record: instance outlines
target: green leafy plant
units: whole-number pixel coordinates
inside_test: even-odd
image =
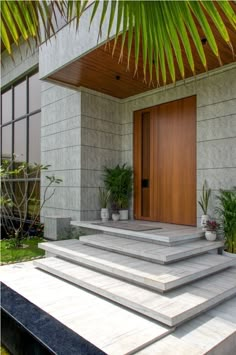
[[[185,56],[192,74],[195,74],[195,64],[198,59],[207,71],[207,60],[201,39],[205,37],[212,54],[221,63],[218,41],[219,36],[231,49],[233,54],[233,46],[226,26],[227,20],[235,31],[236,25],[236,19],[234,7],[227,1],[218,0],[214,1],[126,1],[116,0],[110,1],[67,0],[57,1],[53,0],[45,1],[35,1],[1,0],[1,40],[8,53],[12,54],[12,44],[20,45],[22,38],[30,44],[29,38],[34,38],[39,45],[42,40],[41,32],[45,32],[46,40],[58,28],[53,24],[57,22],[56,13],[60,13],[69,23],[73,18],[78,30],[80,18],[88,7],[91,11],[90,18],[90,25],[96,17],[99,25],[97,31],[99,37],[104,34],[104,24],[108,22],[107,31],[107,40],[113,35],[112,28],[116,27],[112,53],[119,47],[119,62],[123,59],[126,45],[127,43],[127,69],[130,69],[130,58],[135,57],[134,74],[138,72],[138,67],[142,66],[144,79],[152,84],[155,78],[157,85],[166,84],[169,73],[171,80],[175,83],[177,70],[184,79],[186,66]],[[213,22],[216,31],[211,30]],[[194,55],[195,50],[198,55]]]
[[[236,253],[236,186],[231,190],[225,190],[221,189],[220,194],[216,197],[219,202],[219,206],[215,210],[218,216],[220,221],[223,228],[224,236],[225,240],[225,244],[228,252],[232,253]]]
[[[202,194],[198,203],[202,209],[204,215],[207,215],[209,201],[211,194],[211,189],[207,187],[207,183],[205,179],[202,189]]]
[[[133,174],[132,168],[124,164],[122,166],[118,165],[114,168],[110,168],[104,167],[104,179],[105,187],[110,191],[112,204],[114,210],[121,209],[127,209],[129,205],[129,201],[132,192]]]
[[[119,209],[128,209],[129,205],[129,198],[130,200],[129,196],[125,195],[122,196],[121,195],[117,202],[117,205]]]
[[[35,197],[36,195],[37,185],[40,180],[41,172],[48,170],[49,165],[31,164],[23,162],[4,160],[0,166],[1,188],[1,204],[0,209],[2,222],[6,235],[12,239],[11,243],[19,247],[22,245],[22,240],[29,235],[29,232],[36,227],[39,228],[39,220],[40,212],[47,201],[51,199],[55,192],[55,184],[59,184],[62,180],[54,176],[46,176],[47,183],[41,199]],[[31,210],[31,220],[28,224],[28,216],[29,206]]]
[[[110,190],[107,190],[103,188],[99,187],[99,199],[101,207],[102,208],[107,208],[109,201],[111,193]]]

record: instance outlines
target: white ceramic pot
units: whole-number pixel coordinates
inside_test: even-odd
[[[108,208],[102,208],[101,211],[101,218],[103,222],[107,222],[109,219],[109,212]]]
[[[128,220],[128,210],[119,210],[120,218],[120,220]]]
[[[235,253],[231,253],[224,250],[222,251],[222,255],[227,256],[232,258],[236,258],[236,254]]]
[[[209,220],[209,216],[207,215],[202,215],[201,218],[201,222],[202,230],[205,231],[206,231],[207,221]]]
[[[115,221],[119,221],[120,217],[120,214],[118,213],[112,213],[112,220]]]
[[[208,241],[215,241],[216,239],[216,232],[212,231],[206,231],[205,234],[205,236]]]

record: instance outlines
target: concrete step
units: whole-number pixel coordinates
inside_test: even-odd
[[[76,240],[63,241],[40,243],[39,247],[49,253],[56,256],[61,257],[86,267],[89,267],[102,272],[139,285],[143,287],[154,289],[160,292],[164,292],[220,271],[236,264],[236,259],[226,257],[219,255],[206,254],[194,257],[190,259],[182,261],[169,265],[159,265],[139,259],[87,246]]]
[[[163,295],[117,279],[58,258],[53,257],[34,261],[34,265],[47,272],[86,289],[144,315],[169,326],[175,326],[199,314],[236,294],[236,268],[233,267],[227,270],[195,282],[188,286],[184,286],[179,289],[171,291],[167,294]]]
[[[101,221],[94,222],[72,221],[71,225],[79,227],[85,230],[90,232],[90,234],[94,234],[94,232],[101,233],[118,236],[124,238],[130,238],[138,240],[162,245],[166,245],[171,246],[181,244],[192,241],[200,240],[204,237],[204,233],[201,228],[199,228],[188,226],[172,225],[163,223],[142,221],[122,221],[116,222],[110,221],[104,225]],[[145,228],[149,227],[154,229],[144,231],[140,230],[132,230],[122,229],[122,225],[124,229],[128,224],[132,228],[137,228],[137,226]],[[112,225],[117,226],[112,228]]]
[[[136,355],[150,355],[154,354],[163,355],[236,355],[236,297],[234,297],[229,300],[200,315],[194,319],[192,319],[176,329],[175,332],[166,336],[160,340],[142,350],[137,352]]]
[[[105,250],[110,251],[137,258],[156,263],[165,264],[174,262],[194,256],[216,250],[223,247],[224,243],[222,241],[210,242],[206,240],[201,240],[193,242],[187,243],[172,247],[153,244],[126,238],[121,238],[117,236],[106,235],[102,234],[92,235],[84,236],[80,237],[80,241],[86,245],[91,246]]]

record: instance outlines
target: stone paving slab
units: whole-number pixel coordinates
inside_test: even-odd
[[[206,240],[201,240],[183,244],[176,246],[171,247],[144,242],[126,238],[121,238],[117,236],[106,235],[102,234],[97,234],[93,235],[84,236],[80,237],[80,241],[87,245],[106,250],[119,253],[130,256],[139,258],[144,260],[162,264],[175,262],[176,261],[208,252],[209,251],[216,250],[223,247],[224,243],[222,241],[210,242]]]
[[[52,257],[33,262],[35,266],[56,276],[82,287],[140,313],[153,319],[172,327],[177,325],[203,312],[228,298],[233,297],[236,293],[236,266],[224,271],[222,271],[216,275],[212,275],[201,280],[199,280],[191,284],[169,292],[164,295],[159,294],[156,292],[142,288],[86,268]]]
[[[1,266],[0,279],[10,287],[72,330],[99,347],[109,355],[139,354],[144,355],[156,354],[161,355],[207,355],[233,355],[236,347],[236,297],[225,302],[174,329],[166,327],[151,321],[123,308],[64,281],[35,268],[32,262],[25,262],[12,265]]]
[[[155,222],[133,221],[124,222],[129,223],[134,225],[153,226],[154,229],[150,231],[139,231],[125,230],[121,228],[108,227],[100,224],[101,221],[86,222],[82,221],[72,221],[71,225],[78,227],[92,230],[99,232],[114,234],[124,238],[128,238],[132,237],[134,239],[145,241],[152,243],[168,245],[170,246],[200,239],[204,237],[203,231],[199,228],[195,227],[174,225]],[[123,223],[121,221],[115,224],[118,225]]]
[[[46,312],[66,326],[102,350],[107,354],[116,355],[132,354],[155,341],[175,330],[148,319],[93,294],[37,269],[34,267],[32,262],[26,263],[20,263],[1,267],[1,272],[0,279],[3,282],[28,300]]]
[[[207,354],[212,355],[232,355],[236,353],[236,297],[233,298],[184,324],[177,328],[174,333],[171,334],[140,351],[136,354],[143,355],[157,354],[160,355],[203,355]]]
[[[111,275],[113,275],[125,280],[136,283],[141,286],[151,288],[158,291],[167,291],[211,274],[222,270],[236,264],[236,259],[226,257],[218,255],[205,254],[181,261],[174,264],[164,265],[159,265],[139,259],[83,245],[80,241],[69,240],[63,241],[40,243],[39,247],[50,253],[78,263],[86,267],[87,266]]]

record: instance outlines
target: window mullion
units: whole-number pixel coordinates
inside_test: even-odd
[[[15,94],[14,92],[14,88],[13,84],[11,88],[12,92],[12,124],[11,122],[12,130],[12,151],[11,158],[13,161],[14,147],[14,129],[15,129],[14,125],[13,121],[14,123],[14,116],[15,112],[14,105],[14,98]]]

